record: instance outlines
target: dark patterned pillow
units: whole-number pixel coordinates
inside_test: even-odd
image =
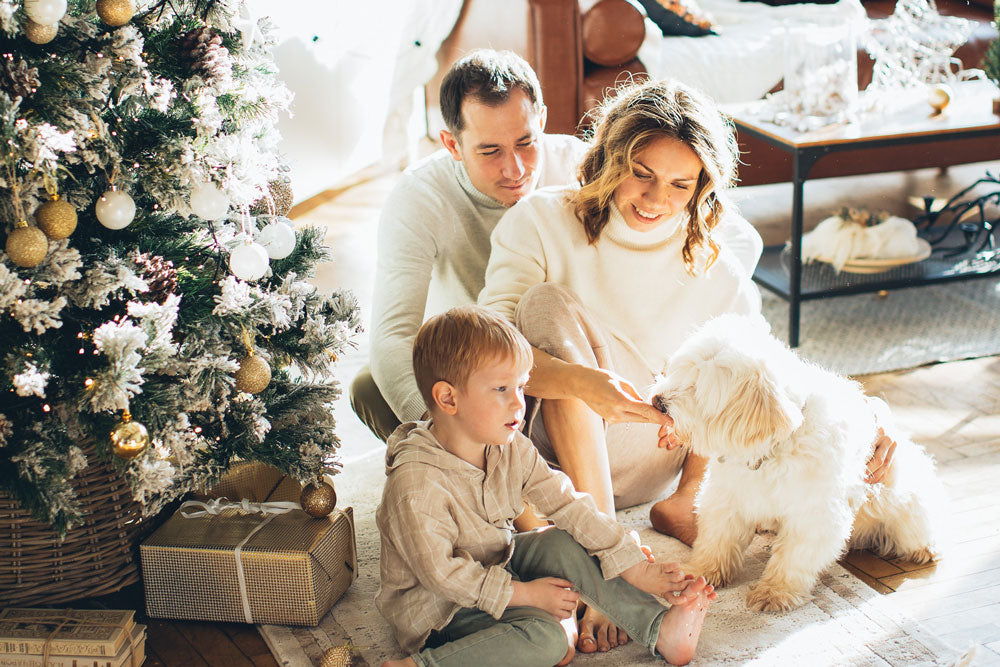
[[[660,28],[664,36],[689,36],[694,37],[715,34],[711,20],[697,4],[694,0],[637,0],[645,9],[649,18]]]

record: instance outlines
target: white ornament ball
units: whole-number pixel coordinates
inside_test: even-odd
[[[111,190],[104,193],[95,206],[95,213],[100,223],[108,229],[119,230],[129,225],[134,220],[136,208],[133,199],[124,192]]]
[[[257,240],[266,250],[270,258],[276,260],[285,258],[292,253],[296,244],[295,232],[289,224],[281,221],[274,221],[265,226],[258,234]]]
[[[253,243],[242,244],[233,249],[230,256],[229,265],[232,272],[236,277],[246,281],[252,281],[257,280],[265,275],[269,267],[269,261],[267,251],[264,247],[254,241]]]
[[[195,188],[190,195],[189,203],[192,210],[197,216],[205,220],[218,220],[224,218],[228,212],[229,206],[229,201],[226,197],[218,188],[211,184],[205,184]]]
[[[36,23],[48,26],[57,23],[65,15],[67,8],[67,0],[25,0],[25,11],[28,17]]]

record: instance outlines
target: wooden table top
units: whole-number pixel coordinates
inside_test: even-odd
[[[935,115],[927,101],[927,89],[916,89],[895,95],[883,105],[884,111],[861,113],[854,122],[831,124],[815,130],[801,132],[791,127],[775,124],[761,118],[772,113],[765,110],[766,100],[737,104],[721,105],[722,111],[731,117],[737,126],[756,131],[791,149],[856,143],[873,140],[898,139],[903,143],[907,138],[928,135],[960,135],[967,132],[996,129],[998,139],[987,138],[983,141],[997,141],[1000,155],[1000,116],[993,113],[992,101],[1000,97],[1000,91],[991,81],[975,80],[952,86],[953,96],[950,103],[942,113]]]

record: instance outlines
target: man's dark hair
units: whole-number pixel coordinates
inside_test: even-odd
[[[462,102],[469,98],[486,105],[495,106],[508,101],[512,89],[519,88],[527,94],[537,112],[541,112],[542,100],[540,84],[534,71],[524,59],[512,52],[481,49],[472,52],[455,63],[444,77],[440,90],[440,108],[446,127],[456,138],[464,128],[464,119],[461,112]]]

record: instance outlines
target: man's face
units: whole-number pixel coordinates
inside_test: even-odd
[[[473,185],[481,192],[509,207],[534,190],[538,180],[539,140],[545,121],[545,109],[536,112],[528,95],[522,89],[514,89],[507,101],[497,106],[488,106],[468,97],[460,107],[466,127],[456,136],[445,130],[441,131],[441,140],[455,160],[462,161]]]

